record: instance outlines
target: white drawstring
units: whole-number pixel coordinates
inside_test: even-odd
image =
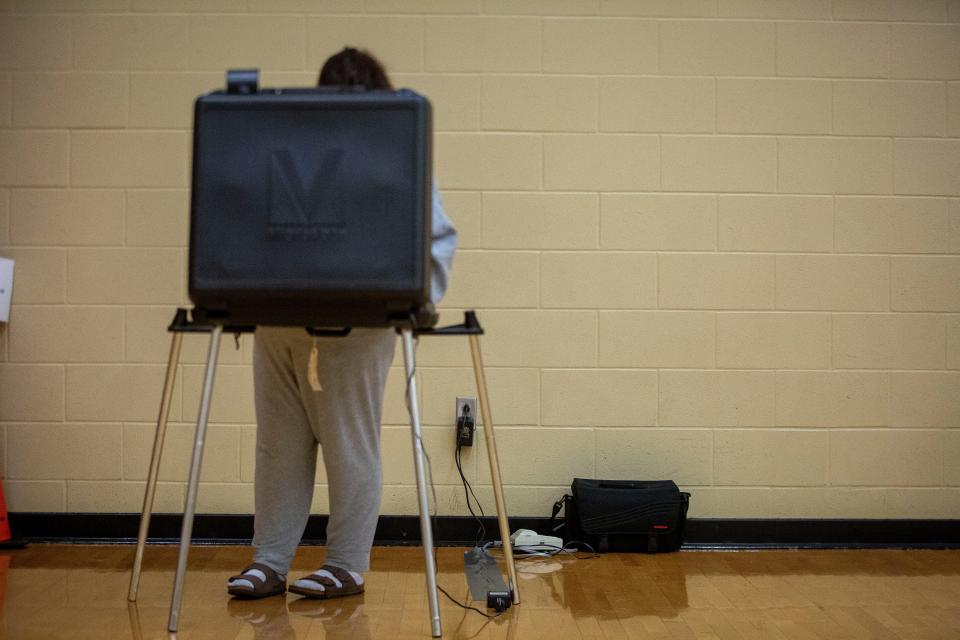
[[[322,387],[320,383],[318,372],[318,356],[317,337],[314,336],[311,350],[308,361],[307,370],[308,383],[313,391],[323,391]]]

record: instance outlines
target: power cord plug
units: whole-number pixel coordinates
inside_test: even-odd
[[[464,405],[460,416],[458,416],[456,428],[457,434],[457,446],[472,446],[475,432],[475,421],[473,417],[470,413],[470,405]]]

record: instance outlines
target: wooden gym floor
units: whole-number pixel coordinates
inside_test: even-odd
[[[960,638],[960,551],[881,551],[686,552],[654,556],[611,554],[592,559],[528,560],[519,563],[522,604],[491,622],[458,608],[441,596],[444,638],[581,639],[687,639],[881,639]],[[375,548],[365,595],[324,602],[290,596],[254,601],[231,601],[225,594],[225,580],[250,560],[249,548],[196,546],[191,550],[179,639],[429,639],[421,548]],[[128,606],[126,597],[133,546],[34,545],[22,550],[0,552],[0,638],[13,640],[70,638],[111,639],[167,638],[166,623],[177,549],[170,546],[148,547],[137,604]],[[466,597],[461,548],[439,549],[440,584],[457,598]],[[292,574],[308,573],[322,562],[323,548],[300,548]]]

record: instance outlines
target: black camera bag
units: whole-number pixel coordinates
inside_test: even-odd
[[[564,508],[564,545],[579,542],[586,543],[599,552],[624,551],[653,553],[675,551],[682,545],[690,494],[680,491],[674,481],[635,481],[601,480],[575,478],[570,492],[554,505],[553,518]]]

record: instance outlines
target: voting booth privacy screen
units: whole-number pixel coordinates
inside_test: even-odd
[[[196,320],[238,324],[265,324],[295,326],[385,326],[434,316],[429,301],[429,262],[431,218],[431,115],[428,100],[412,91],[372,91],[320,88],[255,90],[247,94],[219,91],[199,97],[195,106],[189,273],[189,292]]]

